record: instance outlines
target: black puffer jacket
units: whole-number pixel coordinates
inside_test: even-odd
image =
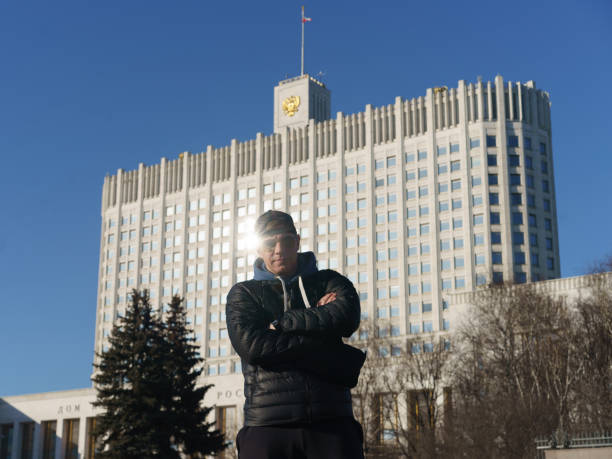
[[[358,328],[360,319],[359,298],[351,282],[337,272],[330,270],[319,271],[315,269],[308,274],[285,280],[270,275],[271,279],[246,281],[236,284],[230,291],[227,298],[226,315],[229,336],[233,346],[242,359],[242,367],[245,380],[244,391],[246,399],[244,407],[245,426],[273,425],[300,422],[310,422],[338,417],[353,417],[350,387],[354,385],[365,356],[362,352],[341,343],[341,336],[348,337]],[[299,266],[314,265],[314,253],[299,254]],[[336,300],[323,306],[316,307],[318,300],[329,292],[336,292]],[[302,283],[310,307],[303,301],[299,277]],[[271,330],[268,325],[276,320],[278,330]]]

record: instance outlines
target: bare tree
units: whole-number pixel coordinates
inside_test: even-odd
[[[576,342],[580,354],[580,358],[584,363],[584,377],[577,389],[577,394],[573,413],[575,418],[573,423],[576,430],[599,431],[609,430],[612,426],[612,275],[608,273],[594,275],[590,277],[590,288],[588,294],[578,300],[576,304],[577,316],[576,327],[580,332]],[[608,261],[612,263],[612,256]]]
[[[356,345],[367,352],[367,357],[360,373],[358,383],[352,392],[355,417],[361,423],[364,434],[364,451],[367,457],[371,458],[378,457],[388,457],[389,452],[383,441],[383,432],[381,428],[387,415],[384,411],[384,404],[380,403],[381,395],[384,391],[383,375],[388,369],[388,362],[381,353],[387,344],[387,338],[379,336],[376,324],[368,320],[363,320],[357,334],[359,340]]]
[[[451,413],[450,392],[446,376],[450,356],[450,352],[443,338],[429,339],[409,339],[404,345],[396,346],[397,350],[391,358],[388,372],[385,373],[386,411],[393,421],[395,445],[402,457],[427,458],[446,456],[444,447],[445,443],[444,420],[448,420]]]
[[[573,397],[580,382],[584,366],[577,349],[573,314],[563,300],[538,293],[532,286],[492,286],[477,293],[474,304],[456,338],[457,348],[452,379],[455,397],[455,419],[462,419],[454,424],[454,434],[458,444],[462,444],[465,456],[525,457],[531,454],[535,437],[548,435],[558,429],[565,429],[569,422]]]

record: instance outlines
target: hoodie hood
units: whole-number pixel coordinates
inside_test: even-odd
[[[309,252],[298,253],[298,268],[296,273],[292,277],[283,278],[284,281],[290,283],[295,280],[299,276],[305,276],[316,273],[318,270],[316,263],[316,258],[313,252],[309,251]],[[266,269],[262,258],[256,258],[254,265],[254,280],[273,280],[278,277]]]

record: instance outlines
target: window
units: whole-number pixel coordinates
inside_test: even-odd
[[[463,221],[461,217],[456,217],[454,218],[453,219],[453,229],[459,229],[463,227]]]
[[[483,199],[481,195],[474,195],[476,196],[472,196],[472,202],[473,206],[483,205]]]
[[[501,244],[501,233],[499,232],[491,232],[491,243],[494,244]]]
[[[484,234],[480,233],[478,234],[474,234],[474,244],[475,246],[484,245]]]
[[[547,269],[549,270],[553,270],[554,268],[554,259],[549,257],[548,259],[547,257]]]
[[[460,161],[458,160],[454,161],[451,161],[450,166],[451,173],[452,172],[461,170],[460,169]]]
[[[481,225],[484,223],[484,215],[482,214],[477,214],[473,215],[473,224],[474,226]]]
[[[523,224],[523,214],[520,212],[512,212],[512,224],[515,225],[519,225]]]
[[[493,224],[500,224],[500,213],[498,212],[490,212],[490,223]]]
[[[498,175],[496,174],[488,174],[488,184],[491,185],[498,185]]]
[[[532,189],[535,187],[535,183],[534,178],[532,175],[526,175],[526,184],[528,188]]]
[[[544,143],[540,143],[539,146],[539,150],[542,155],[545,155],[547,151],[546,150],[546,144]]]
[[[514,135],[508,135],[508,147],[518,147],[518,136]]]
[[[521,179],[520,174],[510,174],[510,185],[520,185],[521,183]]]
[[[546,238],[546,249],[549,250],[553,250],[553,243],[552,238]]]
[[[441,270],[443,271],[447,271],[451,269],[451,260],[449,259],[441,259]]]
[[[427,168],[420,168],[418,171],[418,175],[419,179],[427,177],[428,173],[428,172]]]
[[[452,210],[461,209],[462,205],[462,200],[460,199],[453,199],[452,202]]]
[[[414,162],[415,158],[415,157],[414,153],[406,153],[405,158],[406,163],[409,163]]]
[[[495,147],[496,145],[496,136],[494,135],[487,135],[486,138],[486,146],[489,147]]]
[[[495,264],[502,264],[502,253],[500,252],[492,252],[492,263]]]
[[[525,252],[514,252],[514,263],[518,265],[522,265],[525,264]]]
[[[498,205],[499,203],[499,194],[495,192],[496,193],[491,192],[490,194],[489,192],[489,199],[490,205]]]
[[[387,167],[392,167],[396,165],[396,157],[394,156],[389,156],[391,157],[387,157],[386,160]]]
[[[471,157],[470,160],[470,167],[473,168],[479,167],[481,163],[481,161],[479,157]]]
[[[488,154],[487,157],[487,165],[490,166],[497,166],[497,156],[494,154]]]
[[[537,234],[533,233],[530,233],[529,236],[529,242],[532,247],[537,247],[538,245],[538,241]]]
[[[528,217],[528,223],[530,227],[537,227],[537,216],[533,214],[529,214]]]
[[[513,231],[512,238],[513,245],[520,245],[524,244],[524,233],[520,232],[514,232]]]
[[[439,183],[438,185],[438,189],[439,193],[443,193],[448,192],[448,183]]]
[[[445,221],[440,221],[440,231],[446,231],[450,229],[450,224],[448,220],[443,220]]]
[[[472,185],[473,187],[481,185],[482,181],[481,177],[479,176],[473,176],[471,177]]]
[[[437,148],[437,152],[438,156],[441,156],[446,154],[447,152],[447,148],[444,146],[438,146]]]
[[[459,237],[455,237],[457,238],[454,238],[454,248],[457,249],[463,248],[464,246],[463,238]]]
[[[472,149],[480,146],[480,139],[478,138],[470,138],[469,142],[470,146],[470,149]]]
[[[460,151],[459,144],[457,143],[451,143],[450,148],[450,152],[452,153],[456,153]]]
[[[452,289],[452,280],[450,279],[442,279],[441,287],[443,291],[447,291]]]
[[[511,204],[514,205],[521,205],[522,203],[522,197],[521,193],[511,193]]]
[[[484,265],[485,263],[485,255],[483,254],[476,254],[475,257],[475,265],[477,266]]]
[[[447,251],[451,249],[451,246],[450,239],[444,239],[440,240],[440,250],[443,251]]]
[[[549,181],[547,180],[543,180],[542,183],[542,191],[545,192],[549,192],[550,187],[549,186]]]
[[[433,322],[431,321],[423,321],[423,332],[425,333],[432,332],[433,330]]]
[[[460,179],[456,179],[451,181],[451,190],[453,191],[460,190],[461,188],[461,181]]]

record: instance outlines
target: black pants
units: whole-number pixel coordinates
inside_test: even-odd
[[[240,459],[360,459],[364,458],[362,449],[363,437],[362,427],[355,419],[346,417],[306,424],[294,424],[270,426],[244,426],[237,435],[236,442]]]

